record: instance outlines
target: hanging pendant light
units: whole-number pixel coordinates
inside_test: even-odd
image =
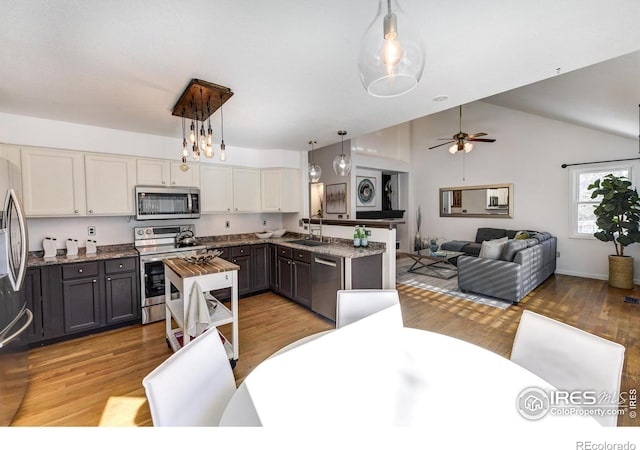
[[[396,0],[379,0],[378,13],[362,38],[359,59],[360,79],[369,94],[376,97],[392,97],[401,95],[415,88],[420,80],[424,69],[424,52],[422,44],[416,29],[411,27],[409,19],[400,8]]]
[[[224,122],[223,113],[222,102],[222,94],[221,96],[221,102],[220,106],[221,118],[221,131],[220,160],[222,161],[226,161],[226,147],[224,141]]]
[[[322,173],[322,169],[319,165],[314,163],[313,158],[313,154],[314,146],[318,141],[312,140],[308,142],[311,146],[311,150],[309,155],[310,157],[310,162],[308,168],[308,174],[310,183],[315,183],[319,181],[321,177]]]
[[[186,172],[189,168],[189,167],[186,163],[188,155],[188,144],[186,139],[185,130],[185,118],[183,114],[182,119],[182,133],[183,139],[181,157],[181,162],[180,169],[184,172]]]
[[[209,101],[208,101],[207,105],[208,125],[208,129],[206,138],[204,141],[204,153],[207,158],[211,158],[214,156],[215,152],[212,145],[212,141],[213,139],[211,123]]]
[[[336,175],[343,176],[347,176],[350,174],[351,166],[351,161],[350,157],[344,154],[344,136],[348,132],[344,130],[340,130],[336,133],[341,136],[342,141],[341,146],[341,154],[336,156],[333,161],[333,168]]]

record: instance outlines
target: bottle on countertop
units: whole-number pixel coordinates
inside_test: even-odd
[[[353,243],[354,247],[360,247],[361,243],[360,235],[360,231],[359,226],[356,226],[354,232],[354,234],[353,239],[354,237]]]
[[[363,225],[361,229],[361,246],[364,247],[368,247],[368,237],[366,227]]]

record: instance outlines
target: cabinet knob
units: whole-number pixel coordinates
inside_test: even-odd
[[[238,211],[238,208],[235,208],[236,211]]]
[[[172,185],[175,185],[176,184],[174,180],[172,183]]]
[[[111,277],[107,277],[107,281],[111,281]],[[95,283],[95,280],[94,281]]]
[[[83,269],[81,267],[79,270],[78,268],[78,273],[83,273]]]
[[[75,211],[74,209],[74,213],[78,214],[79,212],[80,211],[76,209]]]
[[[123,264],[119,264],[119,268],[123,268]]]
[[[97,283],[97,280],[93,279],[95,280],[92,280],[93,283]]]
[[[89,213],[92,214],[93,214],[93,210],[89,210]]]
[[[287,261],[288,265],[291,265],[291,261]]]
[[[166,181],[163,180],[162,183],[164,186],[166,183]]]
[[[238,261],[235,259],[233,259],[232,262],[235,263]]]

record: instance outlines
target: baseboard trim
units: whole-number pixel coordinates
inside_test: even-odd
[[[599,280],[608,281],[608,275],[596,274],[579,272],[563,270],[556,270],[556,274],[572,276]],[[640,279],[634,277],[634,284],[640,284]]]

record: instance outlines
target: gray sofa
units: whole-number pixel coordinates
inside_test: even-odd
[[[477,256],[479,255],[483,241],[489,241],[495,239],[506,237],[509,239],[513,239],[519,230],[512,230],[493,228],[486,228],[482,227],[477,229],[475,241],[452,241],[446,242],[441,245],[442,250],[456,251],[465,253],[466,255]],[[531,236],[537,232],[535,231],[529,231],[528,232]]]
[[[510,301],[515,304],[554,273],[556,268],[556,258],[557,238],[546,232],[536,232],[528,239],[509,239],[502,249],[499,259],[492,259],[466,255],[462,255],[457,258],[458,275],[458,285],[460,290],[471,292]]]

